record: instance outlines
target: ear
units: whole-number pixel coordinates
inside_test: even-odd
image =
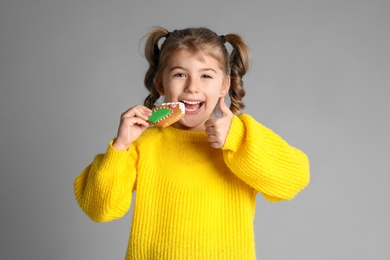
[[[226,76],[226,77],[222,84],[220,96],[221,97],[225,96],[228,92],[230,88],[230,85],[231,81],[230,76]]]

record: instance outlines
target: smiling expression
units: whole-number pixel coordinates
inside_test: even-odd
[[[177,101],[185,103],[186,109],[186,116],[172,126],[181,129],[199,131],[205,131],[204,122],[210,118],[215,108],[220,97],[224,97],[230,87],[230,77],[220,68],[220,64],[216,59],[206,55],[201,57],[186,50],[181,50],[176,52],[170,57],[162,75],[162,84],[157,84],[160,95],[165,97],[168,102],[172,102]]]

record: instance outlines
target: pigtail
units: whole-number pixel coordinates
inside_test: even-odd
[[[168,36],[168,31],[160,27],[156,27],[146,35],[145,52],[145,56],[149,64],[149,67],[145,75],[144,82],[145,87],[149,91],[149,95],[144,99],[144,105],[149,108],[153,108],[155,106],[155,102],[159,99],[160,95],[157,88],[155,84],[155,79],[158,67],[160,53],[159,40],[164,37]]]
[[[229,91],[229,95],[231,100],[230,109],[234,114],[239,114],[245,106],[242,100],[245,95],[245,91],[243,87],[243,82],[242,78],[246,73],[249,67],[250,53],[249,49],[240,36],[236,34],[225,34],[226,41],[233,47],[233,49],[230,55],[230,69],[231,85]]]

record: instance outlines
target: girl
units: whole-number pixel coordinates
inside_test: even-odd
[[[145,77],[145,85],[150,93],[142,105],[136,105],[122,114],[116,138],[110,142],[105,154],[97,155],[93,161],[75,180],[74,187],[76,198],[80,206],[91,219],[98,222],[110,221],[122,217],[129,209],[134,191],[136,191],[135,207],[126,259],[256,259],[253,226],[256,193],[260,193],[269,201],[273,202],[291,199],[309,183],[309,163],[305,154],[287,143],[279,136],[246,114],[240,114],[244,106],[242,99],[245,94],[242,79],[248,68],[249,50],[239,35],[233,34],[220,36],[205,28],[191,28],[169,32],[162,28],[156,28],[147,35],[145,54],[150,66]],[[185,102],[186,114],[181,120],[166,128],[151,127],[147,121],[153,107],[162,95],[169,102]],[[230,97],[230,109],[225,103],[224,98],[227,93]],[[225,46],[226,41],[233,47],[230,56]],[[216,108],[223,116],[215,117]]]

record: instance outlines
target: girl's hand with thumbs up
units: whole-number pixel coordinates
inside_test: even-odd
[[[204,125],[205,125],[205,131],[207,135],[207,138],[213,148],[222,148],[226,142],[226,138],[230,128],[233,117],[233,114],[229,108],[226,104],[223,97],[221,97],[218,102],[219,107],[222,113],[222,117],[218,118],[212,118],[206,121]]]

